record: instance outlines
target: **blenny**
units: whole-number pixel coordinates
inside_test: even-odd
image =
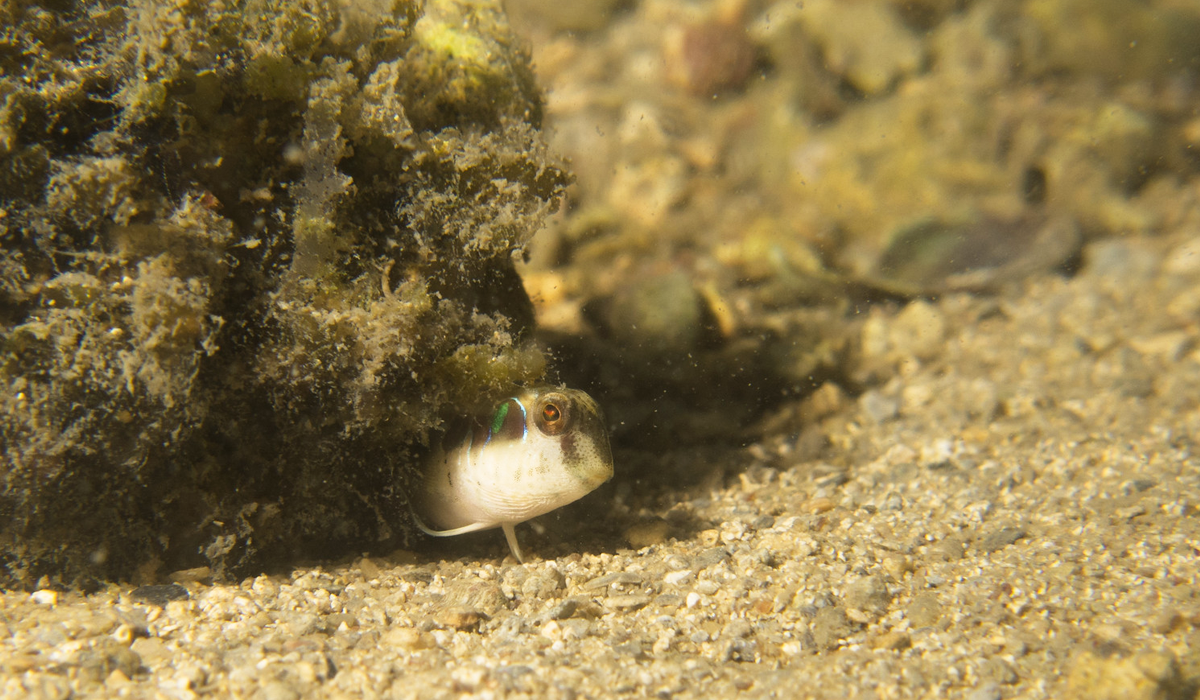
[[[411,504],[416,525],[429,535],[445,537],[498,527],[502,528],[515,559],[524,561],[515,534],[516,525],[575,501],[612,478],[613,466],[608,434],[601,409],[591,397],[582,391],[563,388],[543,387],[525,390],[501,402],[489,417],[468,418],[449,431],[440,445],[435,447]]]

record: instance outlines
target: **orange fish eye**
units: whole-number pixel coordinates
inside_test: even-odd
[[[534,421],[538,428],[544,435],[553,436],[561,434],[569,429],[572,421],[572,409],[569,397],[556,392],[542,396],[533,411]]]

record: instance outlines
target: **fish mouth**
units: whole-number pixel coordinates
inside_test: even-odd
[[[606,469],[593,475],[588,481],[589,490],[593,490],[606,483],[612,479],[614,475],[614,471],[610,462]]]

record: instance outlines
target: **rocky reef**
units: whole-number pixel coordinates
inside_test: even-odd
[[[0,514],[0,586],[86,585],[104,579],[152,580],[159,572],[206,565],[219,577],[310,557],[338,556],[401,541],[408,531],[405,486],[423,442],[447,418],[544,372],[544,357],[524,341],[534,315],[513,259],[558,203],[570,177],[548,152],[539,133],[542,106],[523,47],[511,33],[498,2],[483,0],[308,0],[5,3],[0,14],[0,430],[4,453]]]

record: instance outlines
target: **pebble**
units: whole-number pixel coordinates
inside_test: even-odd
[[[829,650],[835,648],[841,640],[848,636],[852,630],[852,625],[844,610],[836,607],[825,607],[818,610],[812,622],[811,630],[815,642],[820,648]]]
[[[903,555],[893,553],[884,557],[881,563],[883,570],[895,580],[899,581],[908,573],[913,570],[912,565],[908,558]]]
[[[644,580],[641,575],[633,572],[615,572],[598,577],[588,581],[581,586],[584,590],[598,590],[606,588],[610,586],[616,587],[631,586],[636,586],[642,584]]]
[[[775,517],[768,514],[764,514],[755,518],[750,525],[752,529],[759,530],[772,528],[775,524]]]
[[[560,624],[562,631],[563,640],[575,640],[584,638],[591,632],[591,624],[588,620],[582,619],[574,618],[561,621]]]
[[[1163,611],[1153,618],[1150,625],[1150,629],[1156,633],[1164,635],[1168,634],[1184,625],[1186,621],[1184,617],[1178,610],[1172,609],[1168,609]]]
[[[872,389],[863,393],[859,399],[859,406],[864,416],[869,420],[878,424],[891,420],[898,415],[900,407],[900,400],[896,397],[886,396],[877,390]]]
[[[908,605],[906,611],[906,616],[912,628],[919,628],[931,626],[937,623],[941,615],[941,606],[935,593],[924,593],[915,597]]]
[[[982,685],[974,690],[966,696],[967,700],[1002,700],[1003,695],[998,684],[989,682]]]
[[[394,627],[383,634],[379,643],[386,646],[409,650],[425,649],[434,646],[434,640],[429,634],[410,627]]]
[[[694,576],[693,572],[689,570],[684,570],[682,571],[675,571],[665,574],[663,578],[664,583],[671,585],[681,585],[691,580]]]
[[[206,566],[198,567],[180,570],[171,573],[168,577],[171,581],[177,584],[192,583],[197,583],[209,580],[212,576],[211,568]]]
[[[651,598],[647,595],[633,594],[623,594],[608,596],[603,602],[606,607],[616,610],[635,610],[644,607],[650,603]]]
[[[880,635],[874,639],[872,646],[875,648],[896,651],[900,651],[912,647],[912,640],[910,635],[904,632],[899,632],[893,630]]]
[[[51,590],[43,589],[33,592],[30,596],[31,600],[38,605],[52,606],[57,605],[58,599],[58,592]]]
[[[364,557],[358,561],[358,566],[364,577],[368,579],[377,579],[382,573],[382,569],[373,561],[369,557]]]
[[[553,606],[545,615],[546,619],[553,620],[561,620],[569,618],[574,615],[579,606],[576,600],[568,598]]]
[[[443,602],[446,608],[477,611],[484,616],[492,616],[508,605],[508,599],[498,582],[489,580],[467,579],[453,582],[447,586]]]
[[[696,571],[701,571],[729,559],[729,552],[723,547],[713,547],[705,550],[695,556],[693,560],[693,566]]]
[[[197,688],[205,685],[209,675],[207,670],[202,665],[191,663],[185,663],[177,667],[177,678],[182,681],[182,686],[186,688]]]
[[[254,700],[297,700],[302,696],[299,692],[286,683],[279,681],[269,681],[261,687],[259,691],[253,695]]]
[[[66,700],[72,697],[73,693],[69,679],[60,675],[36,673],[29,673],[22,678],[19,684],[11,689],[19,693],[27,693],[27,697],[31,700]],[[21,695],[14,695],[14,697],[21,697]]]
[[[320,618],[316,614],[301,611],[289,613],[281,622],[281,627],[288,636],[295,637],[303,637],[315,633],[321,626]]]
[[[543,624],[539,632],[540,635],[553,641],[560,641],[562,638],[562,626],[558,624],[555,620],[551,620]]]
[[[660,544],[666,541],[670,530],[670,524],[664,519],[655,519],[640,523],[626,529],[624,535],[625,539],[633,549],[637,549]]]
[[[850,584],[847,588],[844,599],[847,606],[873,616],[882,615],[887,609],[891,599],[886,583],[878,576],[867,576]]]
[[[1017,674],[1011,665],[1004,660],[999,658],[992,658],[984,661],[980,666],[978,672],[979,677],[985,681],[990,681],[999,684],[1010,685],[1015,683],[1019,680]]]
[[[477,628],[487,616],[479,611],[467,608],[452,608],[443,611],[435,616],[435,621],[445,627],[458,630],[469,630]]]
[[[1174,247],[1164,258],[1162,265],[1163,272],[1172,275],[1185,276],[1200,275],[1200,237],[1188,239]]]
[[[1116,657],[1103,658],[1085,650],[1076,657],[1069,672],[1062,697],[1066,700],[1160,700],[1173,697],[1174,689],[1182,684],[1178,664],[1172,655],[1167,652],[1147,652],[1124,658]]]
[[[545,567],[537,570],[520,584],[520,590],[522,595],[541,600],[551,598],[565,587],[565,577],[557,568]],[[514,567],[515,570],[525,571],[519,567]]]
[[[1015,527],[1004,527],[985,536],[978,545],[983,552],[991,553],[1008,546],[1026,537],[1026,532],[1024,529]]]
[[[114,669],[105,680],[105,685],[108,690],[120,693],[124,689],[130,685],[130,678],[121,669]]]

